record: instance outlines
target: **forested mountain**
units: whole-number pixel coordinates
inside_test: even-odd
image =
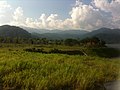
[[[24,29],[28,31],[28,32],[32,34],[33,37],[41,38],[54,39],[63,39],[72,38],[76,39],[79,38],[83,35],[87,33],[88,33],[88,31],[80,30],[56,30],[58,29],[54,30],[40,29],[29,28],[23,27]]]
[[[7,38],[5,37],[14,38],[30,38],[31,36],[32,35],[25,30],[19,27],[7,25],[2,25],[4,26],[0,26],[0,37],[4,37]]]
[[[94,36],[99,38],[103,40],[107,43],[120,43],[120,29],[114,29],[104,28],[100,28],[100,29],[92,31],[92,32],[86,34],[81,38],[92,37]]]

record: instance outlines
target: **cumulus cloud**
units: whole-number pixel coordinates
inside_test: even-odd
[[[112,0],[111,2],[107,0],[94,0],[89,4],[84,4],[82,1],[78,0],[77,0],[75,4],[72,8],[70,12],[68,12],[68,15],[70,15],[70,17],[65,19],[64,20],[60,19],[58,14],[53,14],[47,15],[43,13],[44,14],[41,14],[39,18],[35,19],[34,19],[31,17],[27,17],[24,15],[24,11],[21,7],[17,7],[13,12],[11,9],[8,8],[12,8],[11,5],[9,5],[5,0],[1,2],[0,3],[0,9],[3,9],[1,10],[6,12],[1,12],[0,13],[0,24],[2,23],[3,25],[3,22],[1,22],[4,16],[4,19],[5,17],[4,23],[6,22],[13,25],[29,27],[41,29],[64,29],[62,30],[71,29],[77,29],[92,30],[97,29],[102,27],[115,28],[120,28],[120,0]],[[5,18],[8,17],[7,13],[8,11],[10,12],[9,17],[10,18]],[[6,16],[5,14],[6,13]]]
[[[117,14],[115,14],[114,10],[111,10],[108,8],[110,7],[111,9],[115,8],[113,9],[117,8],[117,7],[113,7],[116,6],[112,4],[116,2],[115,1],[109,2],[106,0],[95,0],[90,3],[93,3],[88,5],[81,2],[82,1],[77,0],[74,7],[72,9],[69,13],[70,16],[71,17],[64,20],[59,19],[59,16],[56,14],[52,14],[49,16],[44,15],[46,14],[42,14],[39,19],[40,20],[36,20],[36,21],[32,19],[28,24],[27,22],[27,25],[31,25],[32,23],[32,26],[35,26],[39,28],[54,29],[79,29],[90,30],[97,29],[102,27],[106,27],[113,28],[113,27],[117,28],[118,26],[119,21],[116,19],[115,21],[115,17],[117,17],[118,18],[120,14],[117,11]],[[108,5],[111,3],[112,6],[110,6]]]
[[[93,2],[92,2],[94,6],[95,6],[99,9],[105,12],[107,12],[111,14],[111,15],[112,21],[111,19],[111,24],[113,27],[120,28],[120,0],[113,0],[110,2],[107,0],[93,0]]]
[[[14,17],[14,21],[15,19],[16,21],[23,18],[23,11],[21,7],[19,7],[15,10],[14,14],[13,19]]]
[[[0,9],[9,8],[11,8],[11,6],[7,3],[8,2],[3,0],[1,1],[0,2]]]
[[[19,26],[25,26],[25,17],[23,11],[24,10],[20,7],[17,7],[13,13],[12,17],[12,21],[9,23],[11,24]]]
[[[111,12],[114,19],[115,18],[120,18],[120,0],[113,0],[110,2],[107,0],[94,0],[93,3],[96,7],[106,12]]]
[[[80,3],[78,6],[73,8],[71,12],[71,19],[73,23],[73,26],[77,28],[86,29],[93,29],[98,27],[98,28],[102,26],[103,26],[106,21],[103,15],[99,10],[100,9],[95,9],[93,6],[89,5],[87,5]]]
[[[40,28],[43,29],[41,28],[48,29],[58,29],[56,28],[60,26],[61,25],[57,26],[55,25],[57,25],[62,22],[61,21],[61,20],[58,19],[58,15],[56,14],[52,14],[49,16],[44,15],[46,14],[42,14],[40,17],[40,18],[34,20],[31,18],[26,18],[26,25],[28,26]]]
[[[71,17],[64,20],[59,19],[59,16],[56,14],[52,14],[49,16],[44,15],[46,14],[42,14],[39,19],[40,20],[36,20],[36,22],[32,19],[27,18],[27,25],[31,25],[33,26],[38,25],[40,26],[36,26],[40,28],[55,29],[89,29],[87,30],[91,29],[90,30],[95,28],[99,28],[103,26],[105,25],[103,24],[105,24],[107,20],[105,18],[99,10],[100,9],[95,9],[94,7],[90,5],[86,5],[81,2],[77,1],[76,2],[76,3],[74,7],[72,9],[69,14],[70,14]]]
[[[8,4],[7,1],[3,0],[1,1],[0,2],[0,24],[6,24],[10,22],[12,15],[11,11],[10,13],[11,9],[11,5]],[[9,12],[9,16],[8,14]]]

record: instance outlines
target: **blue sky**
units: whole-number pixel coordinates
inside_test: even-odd
[[[7,0],[9,4],[10,3],[14,8],[17,8],[18,6],[22,7],[26,16],[30,17],[37,18],[43,13],[47,14],[48,15],[52,13],[55,14],[59,14],[60,18],[64,19],[68,17],[69,17],[69,12],[72,8],[74,5],[76,1],[77,0]],[[85,2],[83,3],[87,3],[87,5],[90,1],[91,0],[82,0]]]
[[[7,24],[11,25],[28,27],[42,29],[52,29],[50,30],[57,29],[67,30],[70,29],[76,29],[89,30],[87,31],[93,30],[104,27],[111,28],[120,28],[120,0],[0,0],[0,25],[4,25]]]
[[[23,8],[25,15],[29,16],[30,17],[37,18],[43,13],[48,14],[48,15],[52,13],[56,14],[56,13],[60,15],[62,19],[63,18],[64,18],[68,17],[68,13],[72,7],[73,4],[74,6],[75,0],[8,0],[8,1],[12,6],[16,8],[17,7],[19,6]]]

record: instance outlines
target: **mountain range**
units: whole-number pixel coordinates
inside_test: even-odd
[[[23,27],[24,29],[28,31],[28,32],[32,34],[33,37],[43,38],[52,39],[60,39],[58,40],[63,39],[72,38],[76,39],[83,35],[84,34],[89,33],[87,31],[81,30],[56,30],[58,29],[54,30],[41,29],[37,29],[31,28]]]
[[[107,43],[120,43],[120,29],[113,29],[105,28],[101,28],[96,30],[95,30],[84,35],[83,38],[89,37],[93,37],[94,36],[100,38],[100,39],[105,41]]]
[[[120,43],[120,29],[116,29],[102,28],[95,30],[94,30],[90,32],[83,30],[54,30],[38,29],[24,27],[20,27],[5,25],[2,26],[0,26],[0,37],[8,37],[15,38],[13,37],[28,38],[40,38],[55,39],[60,39],[58,40],[63,39],[71,38],[78,39],[83,39],[89,37],[94,37],[94,36],[99,38],[103,40],[107,43]]]

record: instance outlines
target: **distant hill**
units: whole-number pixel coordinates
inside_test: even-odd
[[[56,30],[42,29],[36,29],[34,28],[22,27],[30,33],[44,34],[48,33],[46,34],[50,33],[54,34],[52,33],[59,34],[83,34],[87,33],[87,31],[81,30],[60,30],[56,29]]]
[[[71,34],[82,35],[88,33],[88,31],[80,30],[67,30],[59,32],[61,34]]]
[[[43,33],[45,34],[32,33],[33,37],[44,38],[51,39],[55,40],[53,39],[60,39],[58,40],[63,39],[72,38],[76,39],[80,37],[80,35],[76,34],[66,34],[52,33]]]
[[[19,27],[7,25],[2,25],[4,26],[0,26],[0,37],[4,37],[15,38],[30,38],[31,36],[32,35],[25,30]]]
[[[32,34],[33,37],[43,38],[52,39],[61,39],[72,38],[76,38],[76,39],[81,37],[83,35],[89,32],[82,30],[56,30],[58,29],[54,30],[42,29],[37,29],[25,27],[23,27],[24,29],[28,31],[28,32]]]
[[[64,32],[64,30],[60,30],[56,29],[52,30],[46,29],[39,29],[26,27],[21,27],[30,33],[45,34],[46,33],[59,33]],[[67,29],[67,31],[68,31],[68,30]]]
[[[50,33],[50,30],[44,29],[39,29],[26,27],[21,27],[30,33],[36,33],[41,34],[46,33]]]
[[[55,29],[53,34],[52,32],[54,31],[52,31],[49,33],[41,33],[43,34],[36,33],[32,33],[33,36],[36,36],[41,38],[54,39],[63,39],[72,38],[77,39],[81,37],[83,35],[89,32],[85,31],[75,30],[71,30],[61,31],[57,32],[57,29],[55,33]]]
[[[92,32],[86,34],[81,38],[92,37],[94,36],[99,38],[103,40],[107,43],[120,43],[120,29],[114,29],[104,28],[100,28],[100,29],[92,31]]]
[[[120,43],[120,29],[116,29],[102,28],[95,30],[91,31],[93,32],[89,32],[82,30],[52,30],[40,29],[26,28],[27,31],[31,33],[33,37],[43,38],[52,39],[61,39],[72,38],[76,39],[80,38],[78,39],[83,39],[87,37],[94,37],[94,36],[99,38],[103,40],[107,43]]]

